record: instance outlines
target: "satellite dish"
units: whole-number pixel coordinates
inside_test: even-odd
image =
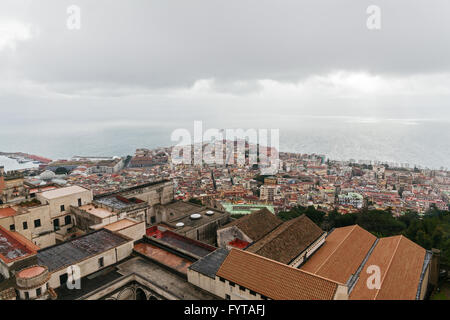
[[[209,209],[206,213],[206,215],[210,216],[214,214],[214,211],[210,210]]]
[[[196,220],[200,219],[202,216],[199,214],[193,214],[189,217],[191,217],[191,219]]]
[[[180,228],[184,226],[184,223],[180,222],[176,224],[176,227]]]

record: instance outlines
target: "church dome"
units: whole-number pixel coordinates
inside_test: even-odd
[[[56,174],[54,172],[47,170],[45,171],[40,175],[40,179],[43,180],[51,180],[55,178]]]

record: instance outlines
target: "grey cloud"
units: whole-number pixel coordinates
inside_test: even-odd
[[[40,29],[40,36],[32,41],[20,43],[17,58],[21,74],[35,81],[61,83],[113,83],[151,87],[187,87],[199,79],[215,78],[225,82],[268,78],[283,81],[296,81],[310,75],[339,69],[350,70],[363,70],[375,73],[406,74],[450,70],[450,21],[446,16],[450,9],[448,0],[435,0],[432,5],[422,0],[394,1],[376,0],[382,11],[382,30],[370,32],[366,27],[366,8],[374,1],[334,0],[299,1],[285,0],[201,0],[179,1],[132,0],[124,2],[99,0],[91,1],[42,0],[30,2],[25,17]],[[74,3],[82,8],[82,30],[69,32],[66,27],[66,7]]]

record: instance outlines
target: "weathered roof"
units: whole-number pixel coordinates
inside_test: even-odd
[[[142,222],[134,221],[128,218],[123,218],[125,219],[122,219],[104,226],[104,228],[114,232],[116,231],[120,231],[121,230],[135,225],[140,223]]]
[[[132,240],[120,235],[105,229],[101,229],[74,239],[69,240],[60,244],[55,245],[38,251],[37,255],[38,259],[38,264],[47,266],[50,272],[72,265],[91,256],[94,256]]]
[[[411,300],[415,299],[425,258],[426,250],[403,236],[394,236],[380,239],[374,249],[364,266],[357,282],[349,297],[350,299],[359,300],[388,300],[392,299],[399,300]],[[379,266],[381,283],[380,289],[369,289],[367,285],[368,278],[373,274],[373,270],[367,269],[372,266]]]
[[[79,186],[70,186],[68,187],[60,188],[48,191],[43,192],[42,191],[41,196],[47,199],[54,199],[67,196],[70,195],[84,192],[88,191],[88,190]]]
[[[15,215],[16,214],[16,210],[10,207],[8,208],[0,208],[0,218],[10,217]]]
[[[345,227],[336,229],[327,237],[324,245],[310,257],[308,261],[303,265],[301,269],[342,283],[346,283],[352,275],[356,272],[377,238],[367,231],[357,225]]]
[[[340,283],[303,271],[249,252],[233,248],[230,252],[217,272],[217,276],[221,277],[249,289],[254,291],[271,299],[280,300],[332,300]]]
[[[305,215],[301,216],[286,222],[282,224],[257,242],[248,247],[246,250],[276,261],[283,263],[288,264],[324,234],[324,231],[319,227]]]
[[[39,248],[30,241],[23,236],[16,232],[9,231],[4,228],[0,226],[0,259],[7,263],[8,263],[36,254],[36,252]]]
[[[192,270],[202,274],[213,279],[215,279],[216,274],[229,252],[226,248],[219,248],[214,251],[196,262],[188,268]]]
[[[264,208],[265,209],[260,210],[241,218],[234,221],[222,227],[221,229],[226,228],[233,226],[237,227],[249,237],[254,241],[258,241],[270,232],[283,223],[283,221],[277,217],[272,213],[268,210]]]

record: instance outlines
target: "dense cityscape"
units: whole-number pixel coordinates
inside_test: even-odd
[[[450,178],[448,171],[357,161],[337,161],[315,154],[278,153],[271,148],[263,148],[264,152],[277,154],[275,170],[269,174],[259,165],[226,160],[223,164],[173,164],[173,147],[153,149],[138,148],[134,155],[120,157],[82,156],[54,160],[24,153],[4,153],[0,155],[32,167],[10,171],[0,168],[0,230],[3,235],[0,254],[5,270],[0,281],[0,299],[207,299],[375,299],[379,294],[386,299],[422,299],[437,295],[436,289],[446,276],[448,259],[448,213]],[[266,286],[268,274],[261,274],[262,279],[244,286],[246,274],[234,269],[245,261],[295,280],[301,275],[293,270],[304,270],[329,279],[333,294],[327,296],[328,285],[316,284],[316,295],[307,294],[297,279],[288,293],[280,295]],[[406,290],[381,290],[374,296],[366,289],[359,270],[368,258],[377,260],[387,254],[398,260],[399,270],[389,268],[391,279],[384,284],[387,289],[405,273],[411,278],[411,286]],[[156,282],[175,281],[172,274],[154,274],[153,260],[189,280],[177,279],[182,289],[161,291],[144,284],[115,286],[111,279],[140,276]],[[77,255],[89,257],[91,251],[100,254],[95,256],[98,266],[87,265],[82,268],[80,281],[87,290],[70,290],[65,269],[83,266]],[[418,230],[411,231],[413,224],[434,219],[436,212],[447,219],[439,228],[423,238]],[[317,265],[347,256],[361,257],[344,263],[342,271],[330,273]],[[115,266],[92,283],[90,274],[108,264]],[[108,249],[117,246],[125,251],[123,258],[108,258]],[[228,286],[206,285],[202,276],[226,282]],[[232,290],[233,283],[241,283],[239,293]],[[236,144],[232,143],[234,160],[238,158]],[[39,281],[39,291],[24,289],[36,287],[35,276]],[[91,292],[93,288],[106,291],[101,295]],[[252,145],[244,143],[246,156]],[[105,294],[116,288],[119,294]],[[411,258],[416,265],[407,264]],[[352,247],[356,242],[360,249]],[[257,257],[268,258],[267,262]]]
[[[55,315],[69,312],[97,317],[119,316],[119,309],[125,316],[193,319],[280,318],[287,313],[301,317],[306,309],[326,318],[371,315],[382,320],[396,311],[405,318],[409,312],[437,310],[438,300],[450,300],[450,40],[450,0],[399,0],[395,1],[277,0],[114,1],[0,0],[0,303],[15,316]],[[75,306],[84,301],[107,305],[89,309]],[[123,301],[135,301],[132,308],[122,307]],[[44,308],[15,306],[37,303]]]

